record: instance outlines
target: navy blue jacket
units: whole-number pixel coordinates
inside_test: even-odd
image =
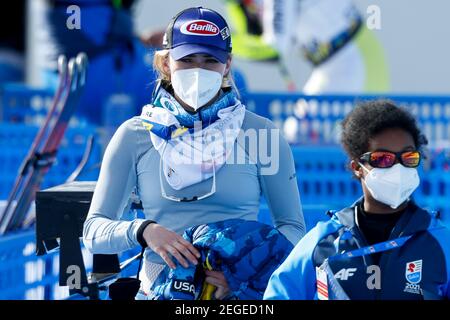
[[[374,262],[371,254],[362,256],[328,261],[334,277],[350,299],[374,300],[379,299],[411,300],[434,299],[450,299],[450,232],[434,214],[420,208],[411,202],[393,229],[389,240],[409,235],[413,235],[404,245],[381,253],[378,267],[379,285],[374,287],[375,271],[373,270]],[[283,263],[272,275],[264,295],[264,299],[317,299],[316,268],[322,265],[326,259],[336,254],[351,251],[369,245],[355,222],[356,209],[362,200],[359,200],[353,205],[334,214],[329,221],[321,222],[302,239]]]
[[[241,219],[229,219],[227,220],[192,227],[186,230],[183,237],[194,245],[201,253],[200,264],[196,267],[192,265],[188,268],[183,268],[177,261],[178,268],[170,270],[165,282],[154,289],[155,299],[162,300],[189,300],[198,299],[202,291],[204,276],[203,267],[207,261],[212,270],[222,271],[228,283],[234,299],[247,300],[261,300],[269,279],[271,275],[293,248],[292,244],[277,230],[271,226],[255,221],[249,221]]]

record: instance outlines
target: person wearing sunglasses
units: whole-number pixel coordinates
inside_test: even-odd
[[[178,264],[185,268],[198,264],[200,252],[180,235],[190,227],[232,219],[257,221],[261,195],[265,196],[272,215],[274,226],[294,245],[306,232],[295,174],[295,168],[291,149],[272,122],[247,110],[241,102],[230,73],[232,63],[230,30],[224,18],[218,12],[197,6],[181,11],[169,23],[164,38],[164,49],[155,53],[154,64],[158,77],[151,104],[143,107],[141,116],[134,117],[121,125],[108,145],[84,229],[83,239],[86,246],[91,252],[100,254],[117,253],[140,245],[145,248],[144,261],[140,277],[142,283],[140,297],[149,296],[156,279]],[[134,188],[142,203],[145,219],[118,220]],[[216,287],[215,298],[220,299],[229,295],[229,287],[223,273],[216,270],[207,270],[206,282]],[[263,152],[273,156],[273,166],[261,157]]]
[[[437,213],[422,208],[412,200],[412,194],[421,183],[417,169],[423,157],[423,148],[428,142],[418,127],[414,118],[406,109],[398,107],[390,101],[378,100],[363,103],[350,112],[343,122],[341,142],[350,159],[350,167],[354,177],[360,181],[363,196],[350,206],[337,212],[329,212],[331,219],[317,224],[296,246],[289,256],[272,275],[263,299],[327,299],[400,300],[450,299],[450,230],[442,224]]]

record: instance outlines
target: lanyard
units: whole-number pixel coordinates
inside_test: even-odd
[[[392,240],[390,240],[350,251],[335,255],[327,258],[321,266],[316,268],[316,281],[318,297],[321,300],[329,300],[330,298],[338,300],[349,300],[348,296],[345,292],[342,287],[336,279],[333,272],[329,266],[329,262],[347,258],[352,258],[386,251],[403,246],[413,235],[409,235]]]
[[[390,240],[379,243],[339,254],[327,258],[321,266],[316,268],[316,280],[318,299],[321,300],[327,300],[330,298],[340,300],[349,300],[348,296],[345,292],[342,287],[336,279],[333,272],[329,266],[329,262],[349,258],[360,257],[366,255],[382,252],[401,247],[415,234],[397,238],[393,240]],[[439,226],[428,230],[429,231],[439,229]]]
[[[388,240],[383,242],[346,252],[329,257],[327,261],[334,261],[347,258],[359,257],[376,253],[387,251],[393,249],[398,248],[404,245],[414,234],[406,236],[397,238],[392,240]],[[441,227],[437,226],[428,229],[428,232],[441,228]],[[356,206],[355,208],[355,217],[357,217]]]
[[[348,258],[358,257],[367,255],[386,251],[403,246],[413,235],[409,235],[392,240],[390,240],[361,248],[335,255],[328,258],[329,261],[333,261]]]

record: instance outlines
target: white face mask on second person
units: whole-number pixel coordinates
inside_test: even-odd
[[[222,75],[221,73],[200,68],[192,68],[190,69],[186,69],[176,70],[172,75],[171,81],[175,94],[185,103],[197,111],[200,108],[210,101],[218,92],[222,84]]]
[[[370,171],[361,164],[362,168],[368,172],[366,176],[363,180],[372,196],[376,200],[390,206],[391,208],[396,209],[407,200],[419,185],[420,181],[417,170],[416,168],[408,168],[399,163],[390,168],[374,168]]]

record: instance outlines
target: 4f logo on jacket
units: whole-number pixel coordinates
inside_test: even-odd
[[[343,268],[335,274],[335,278],[342,280],[348,280],[348,278],[354,275],[354,274],[357,270],[357,268],[346,268],[348,269]]]

